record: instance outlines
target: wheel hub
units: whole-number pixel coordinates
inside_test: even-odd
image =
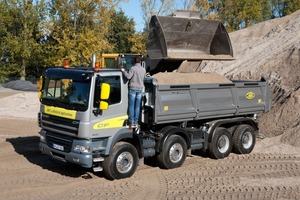
[[[224,135],[223,135],[219,138],[218,143],[218,148],[221,153],[224,153],[228,150],[229,146],[229,138]]]
[[[125,152],[121,153],[118,157],[116,162],[116,166],[117,170],[121,173],[125,173],[129,172],[133,165],[133,157],[131,153],[127,152]]]
[[[250,148],[253,142],[253,138],[251,133],[249,132],[245,132],[247,133],[243,134],[242,139],[242,146],[246,149]]]
[[[183,154],[183,147],[178,143],[174,143],[176,144],[172,145],[169,151],[169,157],[172,162],[175,163],[179,162],[182,158]]]

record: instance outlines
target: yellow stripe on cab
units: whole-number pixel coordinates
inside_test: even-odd
[[[121,116],[113,118],[112,118],[99,122],[95,124],[94,123],[93,129],[98,130],[102,129],[117,128],[123,127],[124,123],[125,120],[128,119],[128,115],[123,115],[125,116]]]
[[[52,115],[65,118],[69,119],[73,119],[73,121],[76,117],[76,111],[74,110],[69,110],[57,107],[51,106],[44,106],[44,113],[51,115]]]

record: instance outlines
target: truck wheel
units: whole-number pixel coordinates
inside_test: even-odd
[[[181,136],[175,135],[171,135],[167,140],[162,151],[163,152],[160,152],[157,158],[158,164],[161,168],[168,169],[176,168],[181,166],[184,162],[186,158],[187,152],[187,146],[186,142]]]
[[[232,147],[232,137],[229,131],[225,128],[218,127],[212,137],[211,141],[208,145],[208,147],[209,153],[211,157],[217,159],[221,159],[226,157],[231,153]]]
[[[238,126],[233,135],[233,150],[235,153],[242,154],[249,154],[253,149],[255,145],[256,139],[255,134],[255,130],[252,126],[243,124],[245,125],[243,125]]]
[[[110,155],[104,159],[103,164],[103,171],[107,178],[112,180],[115,179],[119,179],[129,177],[133,175],[136,170],[138,163],[138,153],[136,149],[132,144],[125,142],[118,142],[113,148],[113,149]]]

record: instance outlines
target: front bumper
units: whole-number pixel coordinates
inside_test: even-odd
[[[44,143],[39,142],[39,148],[42,153],[48,155],[57,160],[63,161],[64,162],[68,162],[76,164],[86,168],[91,168],[92,166],[93,158],[92,160],[92,155],[84,155],[72,152],[67,153],[56,150],[49,147]]]
[[[41,138],[45,138],[44,139],[40,139],[39,146],[40,151],[44,154],[48,155],[57,160],[59,160],[65,162],[73,163],[81,166],[87,168],[91,168],[93,165],[93,157],[92,152],[85,153],[77,151],[74,151],[74,146],[79,145],[91,146],[91,142],[86,140],[79,140],[73,139],[71,147],[69,152],[62,151],[57,149],[53,148],[54,144],[50,145],[46,138],[46,133],[42,131],[39,133],[41,134]]]

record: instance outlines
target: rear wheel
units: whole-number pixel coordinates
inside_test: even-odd
[[[104,159],[103,166],[103,170],[106,177],[112,180],[115,179],[119,179],[129,177],[133,175],[136,170],[138,163],[138,153],[136,149],[132,144],[125,142],[118,142],[114,147],[110,155]]]
[[[243,124],[245,125],[242,125],[238,126],[233,135],[233,150],[235,153],[242,154],[249,154],[254,148],[256,140],[255,134],[255,130],[252,126]]]
[[[211,157],[217,159],[221,159],[226,157],[231,153],[232,147],[232,137],[229,131],[225,128],[222,128],[218,127],[212,137],[211,141],[208,145],[208,147],[209,153]]]
[[[161,168],[168,169],[176,168],[181,166],[184,162],[186,158],[187,152],[187,146],[186,142],[181,136],[175,135],[171,135],[167,140],[162,151],[158,156],[157,159],[158,163]]]

